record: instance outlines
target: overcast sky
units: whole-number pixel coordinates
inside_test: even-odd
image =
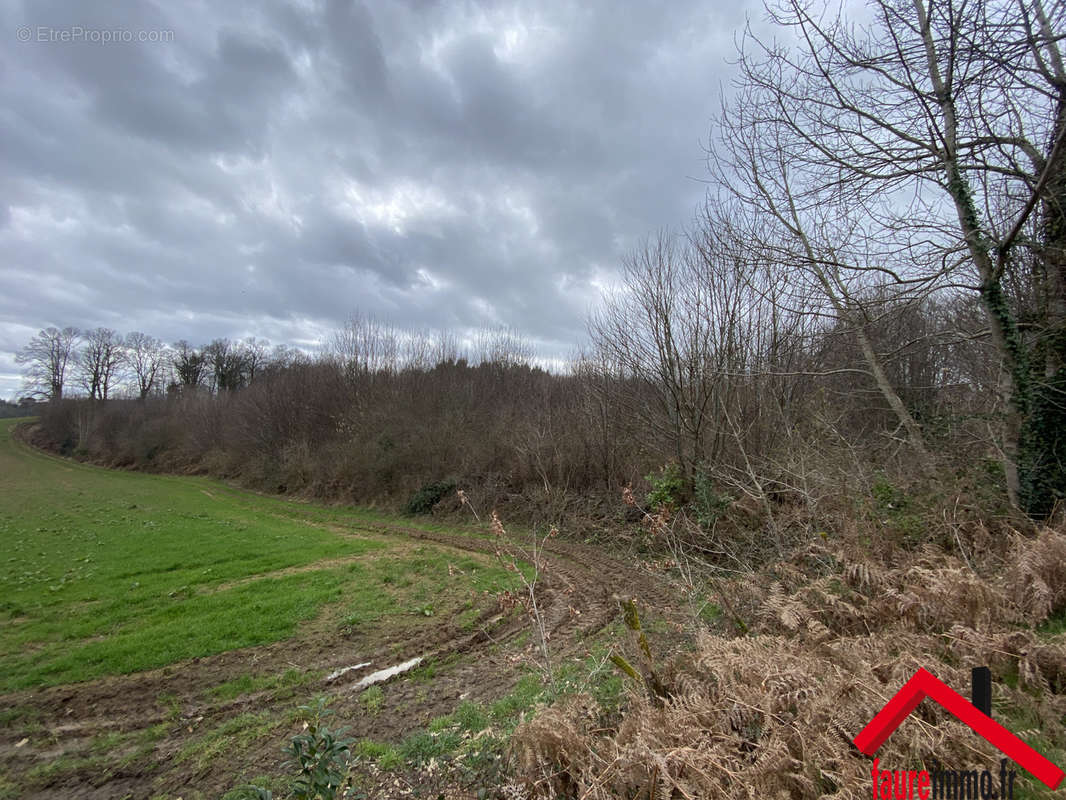
[[[0,131],[0,397],[14,397],[20,385],[13,352],[48,325],[142,330],[168,341],[254,336],[301,346],[312,346],[356,309],[403,327],[465,330],[508,325],[529,337],[544,357],[565,356],[584,339],[584,315],[635,240],[660,227],[685,224],[704,194],[704,148],[744,17],[762,12],[743,2],[431,2],[300,0],[270,4],[230,2],[1,2]]]

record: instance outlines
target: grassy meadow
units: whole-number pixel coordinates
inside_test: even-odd
[[[110,471],[46,456],[17,443],[10,435],[16,420],[0,421],[0,657],[0,691],[77,682],[108,675],[125,674],[223,651],[282,640],[328,607],[343,625],[367,626],[394,615],[435,614],[444,597],[464,597],[475,591],[506,585],[506,575],[498,566],[464,553],[458,557],[432,545],[411,546],[409,542],[359,528],[374,516],[362,512],[307,506],[237,491],[213,480]]]
[[[150,474],[105,469],[45,454],[21,442],[14,432],[21,419],[0,422],[0,799],[55,796],[183,798],[238,797],[240,784],[251,782],[288,794],[292,767],[280,748],[304,728],[308,708],[328,699],[339,726],[354,726],[353,765],[377,782],[378,770],[412,770],[426,780],[444,779],[429,766],[441,759],[470,761],[456,773],[471,786],[486,788],[502,778],[502,755],[512,731],[532,709],[562,694],[589,691],[606,707],[618,709],[624,682],[609,664],[607,640],[622,635],[617,623],[590,633],[573,658],[558,662],[551,687],[530,666],[531,636],[522,613],[500,613],[495,599],[518,587],[519,577],[494,559],[481,531],[456,529],[347,507],[329,507],[258,495],[207,478]],[[333,682],[326,676],[336,668],[374,659],[374,668],[401,662],[413,652],[426,656],[422,664],[390,683],[353,691],[354,678]]]

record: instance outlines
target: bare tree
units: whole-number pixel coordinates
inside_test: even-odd
[[[725,116],[732,152],[718,174],[728,186],[739,175],[745,201],[757,203],[787,232],[808,273],[835,297],[839,312],[853,319],[857,312],[848,279],[863,277],[877,285],[891,284],[912,295],[950,287],[976,293],[984,310],[990,341],[1003,368],[1000,389],[1006,417],[1000,440],[1010,498],[1034,511],[1045,510],[1049,499],[1032,496],[1041,471],[1066,461],[1049,438],[1030,434],[1046,423],[1034,417],[1034,384],[1050,385],[1045,375],[1034,381],[1030,345],[1007,290],[1010,273],[1026,261],[1025,250],[1034,250],[1049,308],[1062,308],[1062,250],[1056,237],[1066,238],[1060,194],[1066,183],[1063,139],[1066,134],[1066,77],[1060,51],[1064,14],[1061,2],[1049,14],[1040,0],[1011,3],[988,0],[872,0],[873,22],[860,28],[837,12],[797,0],[784,0],[769,10],[772,21],[789,31],[796,47],[765,43],[748,34],[741,52],[740,94]],[[1057,332],[1063,320],[1046,313],[1039,326]],[[1058,375],[1062,358],[1054,356],[1046,371]],[[916,448],[918,432],[900,416]]]
[[[208,380],[213,391],[221,392],[236,391],[246,386],[249,380],[249,351],[239,343],[235,344],[228,339],[220,338],[203,347],[202,353],[206,363]]]
[[[125,347],[128,365],[136,382],[139,399],[144,400],[161,382],[167,356],[165,345],[161,341],[141,332],[130,332],[125,339]]]
[[[304,356],[302,352],[298,349],[284,344],[276,344],[271,351],[267,363],[270,368],[277,369],[288,367],[302,360]]]
[[[686,477],[691,477],[693,466],[703,460],[703,433],[711,401],[711,376],[704,368],[709,358],[709,328],[701,282],[694,280],[691,255],[674,236],[661,231],[657,236],[646,241],[624,261],[621,291],[604,296],[602,308],[590,318],[590,335],[603,361],[619,368],[618,380],[633,382],[633,391],[625,393],[626,411],[640,419],[648,431],[669,443],[674,458]]]
[[[529,364],[533,356],[533,347],[516,329],[500,328],[493,330],[478,330],[474,338],[473,348],[477,364],[492,364],[503,367],[511,367]]]
[[[174,344],[172,354],[173,365],[178,386],[183,390],[193,389],[200,386],[205,375],[207,363],[203,353],[195,348],[187,341],[183,339]]]
[[[35,398],[50,400],[62,400],[68,370],[80,335],[78,329],[71,327],[61,329],[50,327],[41,331],[24,347],[16,355],[16,363],[25,365],[24,372],[25,392]]]
[[[99,327],[85,332],[82,337],[84,344],[77,357],[77,372],[78,380],[92,399],[107,400],[120,367],[125,363],[125,354],[122,338],[112,329]]]
[[[594,351],[579,358],[574,365],[574,374],[578,384],[581,403],[582,427],[592,465],[592,469],[607,490],[614,488],[612,483],[616,478],[617,452],[620,445],[619,429],[623,420],[620,414],[615,413],[615,401],[619,369],[609,361],[606,352],[607,348],[599,347]]]
[[[380,322],[370,316],[355,311],[342,328],[332,334],[327,345],[327,352],[340,363],[346,375],[353,379],[359,376],[371,376],[379,372],[390,373],[396,371],[399,361],[400,345],[396,332],[390,324]]]
[[[673,456],[688,478],[695,467],[722,459],[730,443],[736,444],[737,427],[727,421],[730,412],[737,414],[741,388],[749,376],[762,367],[760,350],[773,324],[749,273],[750,265],[732,257],[709,238],[679,239],[661,232],[625,260],[621,291],[605,296],[603,307],[590,321],[590,334],[597,351],[597,361],[617,369],[615,388],[621,390],[619,412],[638,418],[648,431],[669,443]],[[746,417],[754,413],[754,402],[743,409]]]
[[[241,354],[248,384],[253,383],[261,370],[269,361],[268,353],[270,348],[270,341],[250,337],[241,342],[238,348]]]

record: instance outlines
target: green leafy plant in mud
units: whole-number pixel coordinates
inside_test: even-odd
[[[359,698],[361,704],[366,712],[371,715],[376,715],[380,710],[384,702],[384,693],[380,685],[374,685],[363,691]]]
[[[293,795],[296,800],[333,800],[344,781],[353,740],[346,738],[344,729],[332,730],[324,723],[333,712],[326,708],[325,698],[319,698],[315,703],[299,708],[307,717],[305,730],[293,738],[285,750],[292,758],[299,771],[293,785]]]
[[[297,712],[304,717],[305,727],[301,733],[294,736],[283,751],[291,758],[296,774],[293,780],[290,796],[296,800],[335,800],[346,781],[353,740],[345,736],[345,729],[332,729],[325,723],[333,713],[327,706],[326,698],[319,697],[313,703],[300,707]],[[246,785],[236,789],[236,796],[250,800],[273,800],[273,791],[260,786]]]

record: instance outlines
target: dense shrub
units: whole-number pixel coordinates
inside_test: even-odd
[[[412,496],[405,506],[405,512],[412,515],[427,514],[446,496],[457,488],[455,481],[440,481],[425,485]]]

